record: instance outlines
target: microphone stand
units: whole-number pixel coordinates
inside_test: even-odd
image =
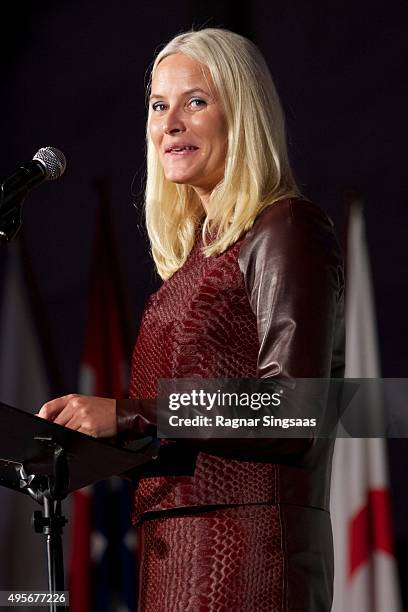
[[[22,225],[22,209],[23,203],[29,191],[45,178],[45,171],[42,163],[32,161],[28,164],[20,166],[19,170],[2,182],[0,188],[0,240],[3,242],[8,242],[14,238]]]
[[[12,199],[8,198],[5,202],[4,193],[4,186],[6,185],[7,181],[1,185],[0,190],[0,241],[3,243],[10,242],[17,234],[22,224],[22,207],[26,196],[27,190],[23,193],[16,194]]]
[[[54,599],[57,593],[64,591],[64,572],[62,538],[62,533],[67,520],[62,514],[61,507],[61,500],[67,496],[69,483],[69,473],[66,450],[50,436],[38,436],[34,439],[39,443],[38,456],[34,458],[26,465],[21,465],[19,472],[21,491],[25,490],[34,500],[43,505],[44,513],[40,510],[34,511],[32,518],[32,525],[36,533],[43,533],[46,537],[48,568],[48,585],[50,593],[49,612],[57,612],[57,604],[59,610],[67,610],[68,606],[62,605]],[[42,475],[32,473],[32,469],[36,472],[42,472]]]

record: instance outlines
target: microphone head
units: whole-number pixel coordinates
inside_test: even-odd
[[[45,147],[39,149],[33,158],[33,160],[39,161],[45,169],[46,175],[46,180],[53,180],[59,178],[64,172],[66,168],[66,159],[63,153],[54,147]]]

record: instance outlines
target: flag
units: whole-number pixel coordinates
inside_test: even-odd
[[[397,612],[401,610],[397,577],[396,563],[394,557],[387,469],[386,441],[381,438],[338,438],[335,445],[331,489],[331,504],[335,557],[335,571],[333,612]],[[368,252],[366,244],[364,222],[361,204],[357,200],[352,203],[349,220],[347,246],[346,305],[346,357],[345,378],[378,378],[380,374],[379,355],[377,345],[375,313]],[[372,401],[380,401],[378,397]]]
[[[28,259],[23,257],[24,250],[20,235],[20,239],[8,245],[5,261],[4,281],[0,317],[0,401],[32,413],[37,413],[42,404],[50,398],[51,392],[43,347],[38,331],[40,327],[38,317],[34,316],[33,303],[37,297],[34,293],[33,278],[28,269]],[[46,552],[44,536],[35,533],[30,523],[30,519],[34,510],[40,510],[41,506],[26,495],[1,487],[0,492],[0,542],[1,546],[0,569],[0,590],[48,590]]]
[[[128,483],[117,477],[80,490],[74,494],[69,581],[71,612],[119,612],[134,611],[136,604],[135,533],[130,521],[131,497]],[[109,210],[109,196],[107,182],[99,179],[96,184],[101,203],[97,227],[84,346],[81,367],[79,387],[79,393],[119,399],[124,397],[127,386],[127,365],[129,354],[128,338],[129,333]]]

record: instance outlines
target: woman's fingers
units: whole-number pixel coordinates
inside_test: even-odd
[[[73,415],[65,425],[66,427],[74,430],[79,431],[81,426],[81,423],[77,416],[78,415]]]
[[[71,394],[56,398],[45,403],[41,408],[37,415],[48,420],[54,420],[57,415],[63,410],[72,398],[77,397],[75,394]]]
[[[41,417],[53,421],[53,422],[95,437],[109,437],[115,435],[117,431],[116,418],[116,400],[113,399],[73,394],[56,398],[43,405],[38,414]]]
[[[53,420],[54,423],[63,426],[68,426],[68,423],[72,418],[75,413],[74,407],[69,401],[62,410]]]

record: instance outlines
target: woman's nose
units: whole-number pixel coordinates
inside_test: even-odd
[[[185,125],[180,112],[176,109],[172,110],[169,110],[166,114],[163,128],[165,133],[169,135],[179,133],[185,131]]]

